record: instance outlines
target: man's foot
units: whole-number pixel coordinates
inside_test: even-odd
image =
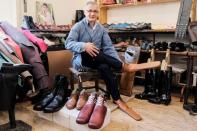
[[[145,69],[149,69],[158,67],[162,64],[161,63],[160,61],[156,61],[147,63],[135,64],[128,64],[124,63],[123,66],[123,72],[134,72]]]
[[[119,109],[120,109],[124,112],[126,113],[133,118],[138,121],[142,120],[142,117],[136,112],[131,108],[130,108],[126,105],[127,104],[122,101],[122,100],[118,100],[114,102],[118,105]]]

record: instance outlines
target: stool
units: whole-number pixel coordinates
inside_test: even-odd
[[[74,87],[74,80],[77,80],[78,84],[78,89],[80,90],[87,89],[91,89],[96,88],[94,89],[98,92],[100,90],[104,92],[106,97],[106,98],[110,99],[110,95],[108,90],[106,89],[105,91],[103,88],[99,87],[99,80],[101,77],[98,71],[91,69],[87,71],[77,71],[77,70],[73,68],[69,68],[71,75],[70,73],[70,78],[71,88],[73,91]],[[84,87],[83,86],[83,82],[85,82],[86,81],[94,81],[95,83],[95,85],[94,86]],[[114,73],[117,80],[120,81],[120,78],[121,72],[115,71]]]

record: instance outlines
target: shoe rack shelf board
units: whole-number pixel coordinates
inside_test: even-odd
[[[181,0],[153,0],[149,3],[145,2],[147,3],[143,2],[138,2],[134,4],[135,3],[127,4],[120,4],[104,5],[102,4],[102,0],[97,1],[99,2],[100,11],[99,14],[99,22],[102,24],[107,23],[107,10],[113,8],[117,8],[130,7],[144,5],[145,5],[159,4],[160,2],[160,4],[165,3],[174,2],[178,2]]]

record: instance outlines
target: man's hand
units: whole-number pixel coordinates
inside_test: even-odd
[[[85,50],[89,55],[93,57],[98,55],[96,54],[99,54],[99,49],[92,43],[88,42],[87,44],[86,42],[84,49],[85,47]]]

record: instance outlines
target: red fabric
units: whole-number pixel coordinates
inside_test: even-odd
[[[46,51],[48,47],[46,43],[44,42],[45,41],[37,37],[28,30],[21,30],[26,37],[34,44],[38,46],[40,48],[41,52],[46,52]]]
[[[20,46],[14,42],[10,36],[6,35],[2,28],[0,28],[0,33],[1,33],[5,36],[7,37],[4,39],[4,42],[10,46],[14,51],[19,60],[24,63],[23,57]]]

